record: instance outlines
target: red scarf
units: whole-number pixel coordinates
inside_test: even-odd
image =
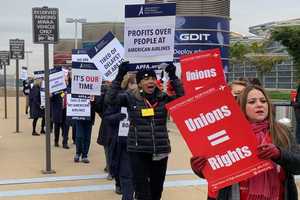
[[[274,168],[265,172],[259,174],[249,179],[249,191],[248,200],[278,200],[280,195],[280,182],[278,173],[276,169],[276,165],[274,162]],[[264,120],[266,121],[251,124],[253,130],[256,136],[256,138],[258,142],[258,144],[266,143],[270,143],[273,141],[272,140],[269,133],[269,124],[267,120]]]

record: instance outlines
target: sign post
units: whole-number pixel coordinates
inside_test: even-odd
[[[10,64],[9,53],[9,51],[0,51],[0,65],[2,65],[4,70],[4,106],[5,108],[4,119],[7,119],[7,94],[6,77],[6,66]]]
[[[49,44],[53,44],[58,42],[59,32],[59,28],[58,23],[59,13],[58,8],[38,7],[32,8],[33,30],[33,39],[34,43],[39,44],[44,44],[44,60],[45,82],[45,113],[46,135],[46,169],[42,173],[48,174],[55,173],[55,171],[51,169],[51,149],[50,126],[50,102],[49,95],[50,97],[49,90]]]
[[[11,59],[15,59],[16,61],[16,83],[15,81],[16,87],[16,133],[19,133],[19,59],[24,59],[24,40],[16,39],[11,39],[9,40],[10,48],[10,54]]]

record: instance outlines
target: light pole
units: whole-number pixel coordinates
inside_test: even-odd
[[[79,48],[78,47],[77,40],[77,24],[80,23],[85,23],[88,21],[84,18],[78,18],[80,19],[76,18],[66,18],[66,23],[75,23],[75,39],[74,37],[75,41],[75,49]]]
[[[24,52],[26,55],[26,66],[29,71],[29,54],[34,52],[32,51],[31,51],[27,50],[29,51],[24,51]]]

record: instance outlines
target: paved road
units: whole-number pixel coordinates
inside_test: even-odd
[[[48,175],[41,174],[41,170],[45,169],[45,136],[31,136],[31,122],[24,113],[24,98],[21,98],[20,117],[20,127],[21,133],[14,133],[15,129],[15,98],[9,97],[8,102],[8,119],[4,120],[3,98],[0,99],[0,156],[1,160],[0,169],[0,199],[7,199],[12,200],[16,199],[29,200],[54,200],[64,199],[75,200],[79,199],[92,200],[96,199],[111,200],[116,200],[121,198],[113,192],[113,182],[105,180],[104,165],[104,159],[103,148],[95,143],[99,127],[100,120],[98,117],[93,128],[92,141],[89,157],[91,161],[91,164],[77,163],[73,162],[75,147],[70,143],[71,149],[68,150],[51,146],[52,152],[52,167],[56,172],[56,174]],[[168,171],[165,188],[163,195],[163,200],[176,200],[183,199],[196,200],[205,199],[206,195],[206,185],[190,172],[189,161],[190,154],[184,142],[178,132],[174,124],[169,124],[172,148],[172,152],[170,156]],[[53,144],[53,137],[51,141]]]

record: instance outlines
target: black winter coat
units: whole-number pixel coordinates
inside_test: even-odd
[[[299,146],[295,143],[295,139],[291,137],[291,141],[292,143],[289,149],[286,149],[280,148],[281,152],[281,156],[280,159],[273,161],[282,167],[285,170],[286,178],[284,185],[285,187],[284,196],[285,194],[284,200],[298,200],[298,195],[297,188],[295,182],[294,176],[292,175],[299,175],[300,173],[300,150]],[[219,191],[218,197],[217,200],[234,200],[231,198],[232,194],[232,186],[229,186]]]
[[[31,89],[30,91],[29,98],[30,113],[30,117],[34,119],[35,118],[43,117],[44,115],[44,109],[41,109],[41,100],[40,91],[40,87],[36,85],[34,85]]]
[[[61,93],[57,94],[56,94],[51,97],[51,102],[50,100],[51,108],[51,116],[52,122],[57,123],[62,123],[63,121],[63,96],[62,98]]]
[[[118,176],[120,165],[120,159],[121,151],[123,150],[128,151],[125,149],[121,149],[122,146],[118,143],[120,137],[118,137],[119,127],[120,120],[123,120],[122,116],[121,111],[120,113],[121,108],[117,106],[109,106],[106,110],[103,117],[103,120],[105,120],[107,126],[107,130],[109,133],[110,140],[109,149],[109,162],[110,170],[111,174],[115,177]],[[126,137],[121,137],[124,138],[128,138]]]
[[[104,114],[107,107],[104,102],[104,98],[107,90],[107,86],[103,85],[101,89],[101,95],[96,97],[95,100],[95,111],[101,118],[101,122],[99,130],[97,139],[97,143],[104,146],[109,145],[110,141],[111,142],[109,125],[104,118]]]
[[[127,143],[127,147],[129,152],[141,152],[154,154],[158,154],[169,153],[171,150],[170,143],[168,135],[166,123],[167,123],[167,111],[165,105],[172,100],[178,97],[183,96],[184,92],[180,80],[177,78],[171,81],[172,86],[175,90],[176,96],[171,97],[164,93],[161,93],[156,87],[155,96],[155,101],[158,103],[154,110],[155,115],[150,117],[142,117],[141,110],[148,108],[145,103],[144,98],[140,94],[138,89],[134,92],[119,93],[120,89],[120,82],[116,80],[113,81],[111,90],[108,90],[107,94],[105,98],[105,102],[112,105],[116,104],[122,107],[127,107],[130,121],[130,125]]]

